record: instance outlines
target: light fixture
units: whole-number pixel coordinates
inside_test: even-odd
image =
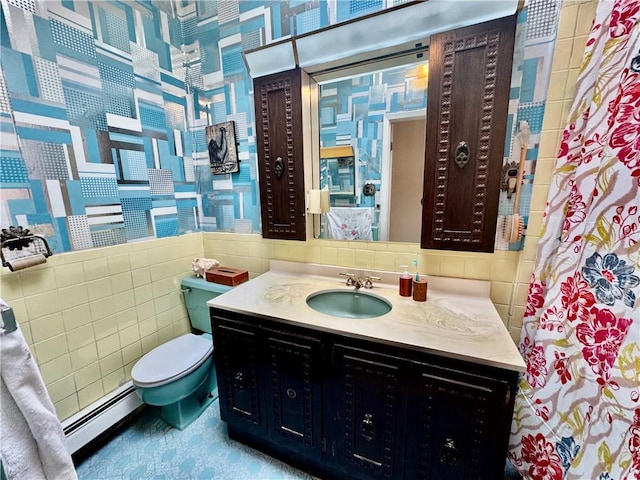
[[[311,75],[329,70],[333,71],[341,67],[354,67],[354,63],[369,63],[374,60],[388,59],[395,55],[419,55],[427,49],[429,37],[434,34],[507,16],[516,12],[519,0],[429,0],[390,8],[305,34],[278,41],[269,45],[244,53],[250,75],[254,78],[299,67]]]
[[[286,39],[275,43],[249,51],[244,53],[244,57],[247,64],[250,76],[254,78],[285,71],[293,69],[297,67],[295,48],[293,39]]]

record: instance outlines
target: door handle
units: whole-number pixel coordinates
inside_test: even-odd
[[[460,168],[466,166],[470,159],[469,151],[469,147],[465,141],[460,141],[456,147],[454,154],[454,161],[456,165]]]
[[[375,432],[375,428],[373,420],[372,415],[367,413],[364,417],[361,422],[360,429],[362,437],[368,442],[374,440],[376,436]]]
[[[284,171],[284,163],[282,158],[278,156],[274,162],[274,171],[275,175],[279,178],[283,175]]]
[[[243,372],[238,372],[234,375],[233,384],[234,388],[241,390],[243,390],[246,388],[246,384]]]
[[[440,462],[446,465],[453,466],[457,465],[459,458],[459,452],[455,445],[454,440],[450,438],[446,438],[440,450]]]

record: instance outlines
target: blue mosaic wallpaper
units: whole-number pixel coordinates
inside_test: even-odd
[[[285,36],[301,34],[404,2],[385,0],[196,1],[192,0],[84,1],[0,0],[0,226],[21,225],[47,237],[54,252],[86,249],[198,231],[260,232],[260,220],[251,83],[241,53]],[[226,121],[235,121],[240,170],[237,174],[212,176],[209,170],[205,126]],[[543,116],[545,84],[540,81],[542,63],[551,67],[544,51],[524,66],[518,96],[529,98],[526,113],[532,124]],[[535,28],[551,39],[555,34],[555,18],[539,14]]]

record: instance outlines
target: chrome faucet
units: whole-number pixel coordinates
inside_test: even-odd
[[[339,276],[347,277],[346,286],[354,286],[357,291],[362,287],[369,289],[373,288],[373,281],[375,280],[380,281],[380,277],[370,276],[359,277],[352,273],[342,272]]]

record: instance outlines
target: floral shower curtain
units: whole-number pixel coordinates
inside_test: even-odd
[[[564,131],[547,204],[534,272],[531,279],[520,346],[527,368],[521,379],[513,418],[509,457],[524,477],[530,480],[640,480],[640,268],[640,1],[602,0],[598,5],[593,26],[588,39],[568,124]]]

